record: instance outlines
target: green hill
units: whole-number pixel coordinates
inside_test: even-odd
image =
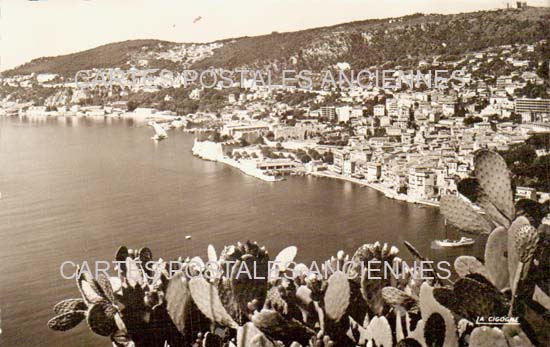
[[[390,62],[394,65],[413,66],[426,57],[441,56],[442,60],[456,55],[501,45],[520,43],[532,43],[550,37],[550,9],[531,7],[523,10],[505,10],[483,11],[450,15],[428,14],[416,14],[398,18],[366,20],[293,32],[281,33],[252,37],[244,37],[219,41],[223,46],[214,50],[213,54],[193,63],[192,67],[198,69],[214,67],[234,68],[238,67],[259,68],[276,65],[280,67],[306,68],[316,70],[343,61],[350,63],[354,70]],[[72,77],[78,70],[113,67],[129,68],[129,62],[135,63],[143,52],[161,52],[182,45],[176,43],[154,40],[134,40],[105,45],[78,53],[54,57],[40,58],[3,73],[8,76],[12,75],[48,72]],[[181,69],[181,64],[165,59],[158,59],[149,62],[148,66],[164,68]]]

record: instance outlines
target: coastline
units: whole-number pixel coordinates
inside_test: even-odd
[[[316,177],[328,178],[340,180],[350,182],[359,185],[368,187],[377,191],[383,194],[387,198],[400,201],[407,202],[407,203],[423,205],[433,207],[439,207],[439,203],[437,202],[414,199],[408,196],[403,194],[399,194],[385,187],[381,184],[376,183],[368,182],[350,177],[339,175],[333,173],[315,172],[309,172],[306,174]]]
[[[260,170],[251,167],[230,158],[224,156],[221,144],[207,141],[199,141],[195,138],[192,150],[193,155],[204,160],[219,162],[235,168],[248,175],[264,181],[271,182],[281,181],[282,179],[266,175]],[[414,199],[406,195],[396,193],[381,184],[368,182],[362,180],[327,172],[306,172],[303,174],[318,177],[336,179],[346,181],[373,189],[381,193],[386,197],[390,199],[416,204],[433,207],[440,207],[438,202]]]
[[[194,144],[191,151],[193,155],[201,159],[210,161],[219,162],[237,169],[247,175],[261,180],[267,182],[276,182],[284,180],[283,178],[266,175],[262,171],[229,158],[225,157],[220,144],[207,141],[200,142],[195,138]],[[342,180],[373,189],[383,194],[387,198],[414,204],[433,207],[439,207],[439,203],[434,201],[428,201],[415,199],[403,194],[399,194],[381,184],[369,182],[351,177],[339,175],[328,171],[318,171],[314,172],[304,172],[303,174],[315,177]],[[172,117],[158,117],[158,115],[151,115],[148,117],[135,117],[137,115],[130,113],[124,114],[107,114],[99,117],[114,118],[131,119],[137,122],[156,121],[169,121],[175,119]],[[189,134],[198,133],[206,131],[202,129],[185,129],[184,127],[183,132]],[[88,115],[79,115],[75,114],[71,115],[66,114],[49,117],[95,117]]]
[[[225,157],[220,143],[216,143],[207,141],[202,142],[195,138],[193,147],[191,151],[193,155],[201,159],[210,161],[219,162],[223,164],[228,165],[239,170],[245,174],[267,182],[272,182],[281,181],[282,179],[264,174],[262,171],[246,165],[230,158]]]

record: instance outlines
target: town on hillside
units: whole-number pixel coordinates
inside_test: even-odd
[[[375,188],[392,198],[437,206],[440,196],[458,192],[458,182],[472,174],[474,153],[481,148],[501,152],[513,170],[516,197],[544,202],[550,199],[550,182],[546,176],[550,158],[550,110],[550,41],[543,39],[535,42],[493,46],[459,54],[435,55],[409,60],[415,65],[401,66],[389,62],[375,68],[410,71],[462,71],[462,83],[450,83],[434,88],[425,83],[402,84],[389,88],[378,85],[320,85],[321,71],[314,73],[312,88],[304,88],[297,84],[261,84],[251,78],[228,87],[218,84],[208,88],[197,83],[180,83],[167,88],[162,87],[162,77],[155,78],[147,85],[98,85],[80,89],[73,78],[54,73],[34,73],[4,76],[0,79],[1,115],[7,117],[112,117],[129,118],[146,123],[154,122],[175,136],[176,131],[195,133],[197,137],[193,150],[197,156],[226,163],[260,179],[276,181],[291,175],[311,175],[348,180]],[[132,68],[148,67],[153,61],[168,61],[186,66],[211,56],[223,43],[163,47],[161,43],[150,52],[146,46],[134,57]],[[352,73],[352,63],[341,61],[324,69],[339,74]],[[368,41],[372,34],[364,33],[363,39]]]

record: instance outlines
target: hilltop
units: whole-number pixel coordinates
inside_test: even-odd
[[[319,70],[340,62],[347,62],[354,70],[385,64],[408,66],[417,66],[419,61],[428,57],[438,56],[442,60],[452,60],[456,55],[497,46],[519,43],[532,43],[550,37],[550,9],[530,7],[522,10],[495,10],[447,15],[433,14],[417,14],[396,18],[365,20],[299,31],[230,39],[203,44],[179,43],[155,40],[133,40],[109,44],[77,53],[53,57],[38,58],[2,74],[6,76],[23,75],[33,73],[54,73],[71,78],[77,71],[95,68],[119,67],[125,69],[131,66],[180,70],[186,68],[202,69],[212,67],[235,68],[239,67],[254,68],[272,67]]]

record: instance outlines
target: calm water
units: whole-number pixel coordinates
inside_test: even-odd
[[[226,244],[250,239],[266,245],[272,255],[291,243],[299,247],[299,261],[323,260],[341,249],[351,253],[363,243],[381,240],[400,246],[402,240],[409,240],[433,259],[453,259],[452,254],[428,249],[432,239],[444,237],[442,220],[437,209],[420,207],[387,199],[375,191],[346,182],[308,177],[294,177],[284,182],[270,183],[259,181],[221,164],[199,160],[191,155],[192,136],[171,131],[169,139],[158,144],[150,140],[152,129],[123,120],[74,118],[42,119],[0,119],[0,223],[0,307],[2,315],[0,346],[110,346],[108,339],[92,335],[85,323],[70,332],[58,333],[48,330],[46,324],[55,303],[65,298],[79,296],[74,281],[61,279],[59,265],[67,259],[76,262],[112,259],[119,244],[135,248],[149,246],[156,256],[170,259],[182,255],[205,255],[209,242],[219,250]],[[409,259],[404,247],[400,247],[404,258]],[[192,240],[185,240],[185,235],[193,235]]]

